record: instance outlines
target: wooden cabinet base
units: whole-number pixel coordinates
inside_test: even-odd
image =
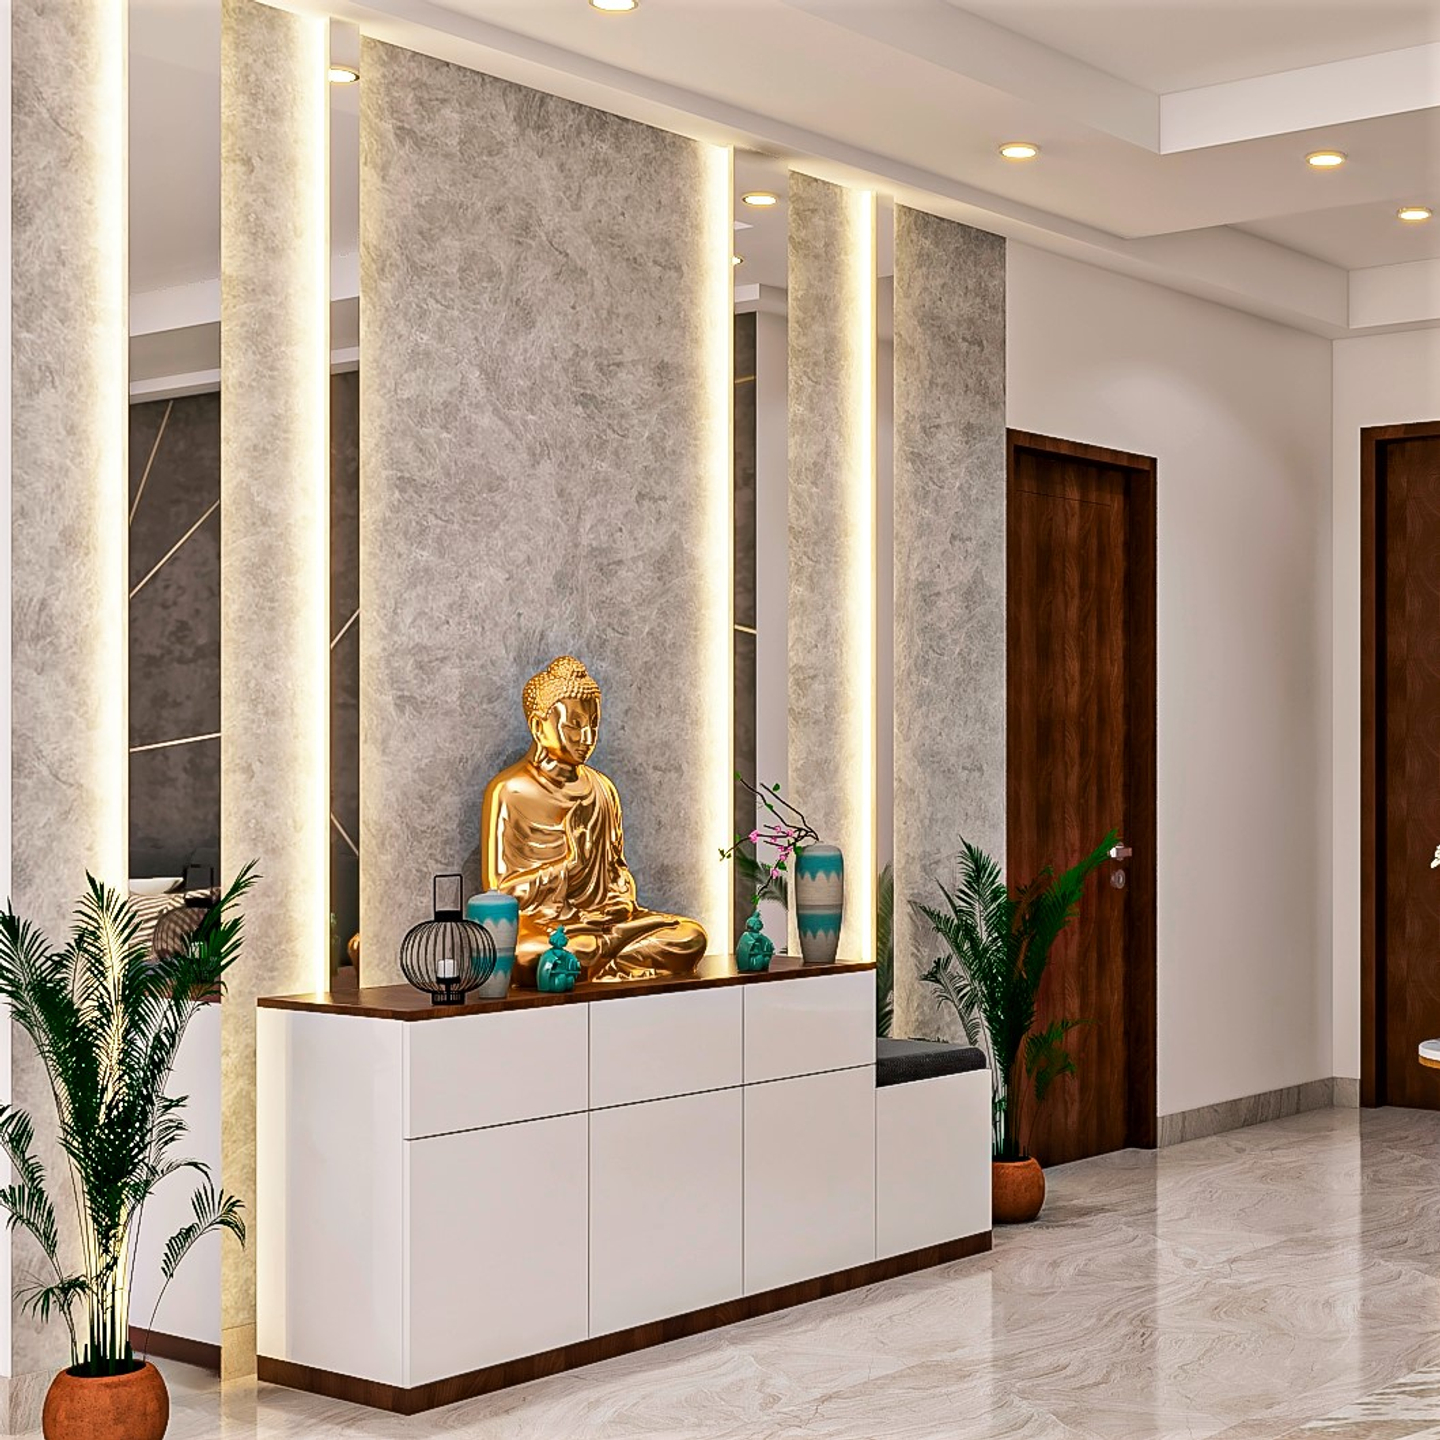
[[[262,1355],[256,1360],[259,1380],[400,1414],[412,1415],[526,1382],[904,1275],[990,1251],[992,1234],[988,1231],[750,1296],[408,1389],[313,1368]]]

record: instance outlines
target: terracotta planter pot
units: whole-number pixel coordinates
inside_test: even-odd
[[[53,1381],[44,1403],[42,1423],[45,1440],[161,1440],[168,1427],[170,1403],[163,1377],[153,1364],[147,1362],[139,1369],[121,1376],[89,1378],[62,1371]]]
[[[1013,1224],[1034,1221],[1041,1211],[1045,1196],[1045,1178],[1039,1163],[1032,1158],[1015,1162],[992,1161],[992,1221],[997,1224]]]

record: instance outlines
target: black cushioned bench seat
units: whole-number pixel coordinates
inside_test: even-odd
[[[876,1086],[882,1087],[985,1069],[988,1062],[982,1050],[965,1045],[917,1040],[900,1040],[877,1036]]]

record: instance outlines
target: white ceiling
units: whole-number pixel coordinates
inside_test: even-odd
[[[1309,0],[1045,0],[947,0],[957,7],[1159,94],[1440,41],[1440,11],[1422,1],[1364,0],[1354,3],[1313,3]]]
[[[1440,263],[1440,222],[1405,228],[1394,218],[1398,204],[1440,200],[1440,0],[1354,0],[1325,4],[1275,0],[647,0],[632,15],[602,15],[578,0],[288,0],[357,22],[374,35],[739,148],[736,188],[782,188],[789,166],[879,188],[885,195],[1332,335],[1364,324],[1347,307],[1348,272],[1415,261]],[[218,271],[218,0],[132,0],[132,284],[137,292],[191,282]],[[355,90],[336,90],[333,229],[337,253],[356,249],[358,157]],[[784,205],[765,213],[738,208],[739,283],[784,284]],[[1414,323],[1440,321],[1440,282],[1420,265]],[[1042,159],[1024,167],[1001,161],[995,147],[1018,135],[1041,143]],[[1306,151],[1324,146],[1345,149],[1352,161],[1337,173],[1317,174],[1302,163]]]

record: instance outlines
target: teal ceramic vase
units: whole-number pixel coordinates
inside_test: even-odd
[[[794,876],[796,911],[802,956],[805,964],[832,964],[837,956],[844,901],[844,865],[842,852],[837,845],[815,844],[803,848],[797,852]]]
[[[481,925],[491,937],[496,953],[495,969],[490,978],[470,998],[479,1000],[502,999],[507,996],[511,981],[518,933],[518,902],[514,897],[499,891],[489,891],[471,897],[466,903],[466,918]]]

